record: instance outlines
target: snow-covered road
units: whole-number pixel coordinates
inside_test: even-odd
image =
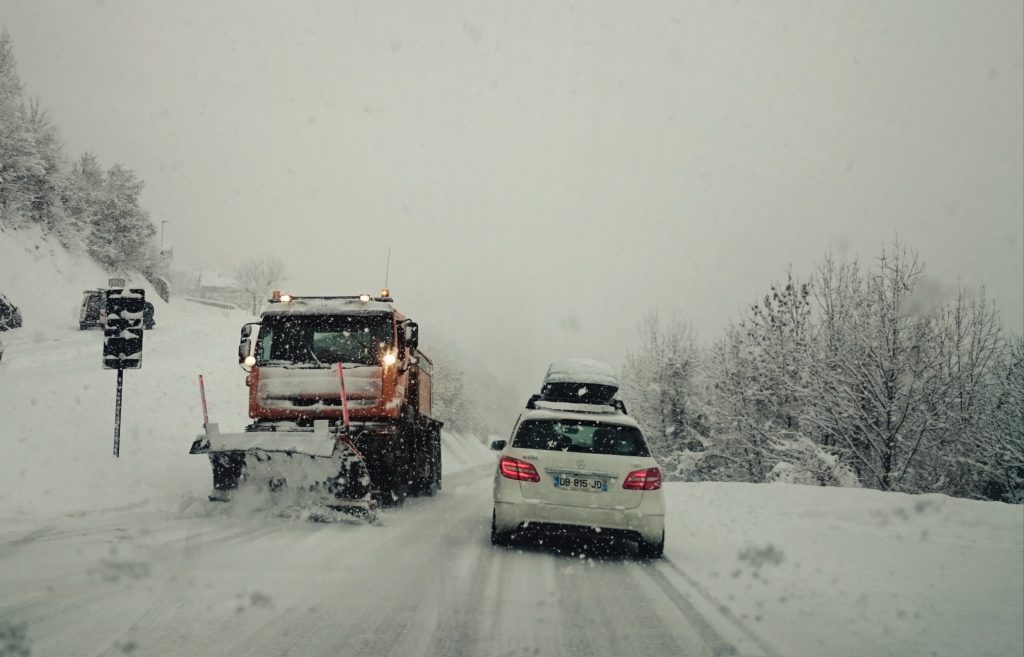
[[[385,511],[375,527],[349,522],[315,523],[241,505],[208,502],[209,467],[204,458],[187,455],[187,446],[201,424],[195,375],[206,372],[212,419],[240,427],[245,421],[243,376],[234,361],[234,340],[243,315],[179,302],[158,306],[156,331],[147,332],[143,370],[126,372],[122,457],[114,460],[110,453],[113,391],[113,373],[100,369],[100,333],[79,331],[59,314],[45,329],[8,334],[0,388],[4,400],[3,453],[9,463],[0,492],[0,617],[8,646],[24,643],[34,657],[112,655],[555,655],[774,655],[770,646],[707,599],[667,560],[658,564],[636,562],[628,551],[581,555],[575,544],[527,543],[511,550],[489,545],[493,455],[474,438],[446,435],[444,488],[435,498],[409,499],[403,507]]]
[[[490,466],[478,466],[450,476],[436,498],[409,500],[403,508],[386,512],[377,526],[342,523],[316,523],[267,515],[243,515],[218,504],[196,501],[182,512],[167,514],[136,510],[84,514],[54,524],[6,529],[0,535],[0,615],[31,628],[33,655],[185,655],[208,654],[265,656],[372,655],[376,656],[491,655],[773,655],[778,654],[748,627],[726,613],[670,561],[654,564],[634,561],[628,551],[602,550],[584,557],[573,544],[532,542],[513,549],[493,549],[488,540]]]
[[[196,375],[205,373],[212,420],[228,428],[246,424],[244,376],[235,360],[238,329],[246,315],[183,302],[157,303],[157,328],[146,334],[142,370],[126,372],[121,459],[111,457],[114,374],[101,369],[101,334],[77,329],[76,310],[81,288],[102,285],[102,273],[84,261],[40,260],[36,251],[0,241],[0,263],[9,263],[5,292],[19,298],[26,327],[2,335],[7,348],[0,366],[0,656],[91,657],[102,655],[397,655],[679,656],[1022,657],[1024,650],[1024,513],[1020,506],[855,489],[728,483],[668,483],[666,559],[640,563],[628,552],[579,553],[579,546],[551,541],[497,549],[489,544],[493,455],[473,436],[444,435],[445,488],[434,498],[415,499],[382,514],[380,525],[314,523],[233,504],[209,503],[210,471],[206,459],[186,453],[202,422]]]

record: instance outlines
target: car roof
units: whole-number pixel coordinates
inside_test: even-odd
[[[572,420],[594,422],[613,425],[639,428],[637,421],[632,417],[613,410],[607,406],[587,404],[577,404],[546,402],[537,402],[549,404],[549,408],[526,409],[520,416],[520,421],[531,420]],[[572,407],[581,407],[577,410],[570,410]]]

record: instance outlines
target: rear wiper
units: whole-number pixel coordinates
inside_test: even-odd
[[[322,367],[322,365],[321,361],[317,358],[315,354],[311,348],[307,346],[307,351],[313,358],[316,362],[318,367]]]

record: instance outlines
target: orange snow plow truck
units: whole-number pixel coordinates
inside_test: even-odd
[[[238,358],[247,375],[249,417],[254,421],[238,434],[224,434],[210,421],[194,442],[190,454],[208,454],[213,472],[212,500],[228,501],[238,489],[252,488],[304,507],[326,507],[373,518],[378,504],[398,504],[408,495],[433,495],[441,486],[440,422],[431,418],[431,360],[419,350],[418,325],[396,310],[387,289],[379,296],[294,297],[275,292],[257,322],[242,327]]]

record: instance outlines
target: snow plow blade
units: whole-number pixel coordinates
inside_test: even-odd
[[[245,490],[271,494],[275,504],[315,511],[321,519],[323,509],[338,511],[372,522],[375,518],[377,504],[373,497],[368,469],[362,456],[345,434],[331,433],[326,420],[317,420],[312,431],[256,431],[233,434],[220,434],[218,424],[208,423],[205,434],[200,434],[192,444],[189,454],[208,454],[213,472],[213,491],[210,496],[211,501],[229,501],[236,492]]]
[[[282,432],[249,432],[234,434],[220,434],[218,423],[209,423],[206,428],[206,433],[198,435],[190,450],[190,454],[226,452],[244,452],[255,449],[267,452],[278,452],[306,454],[312,456],[328,457],[333,454],[337,440],[336,434],[329,433],[327,421],[314,422],[313,432],[286,431]]]

